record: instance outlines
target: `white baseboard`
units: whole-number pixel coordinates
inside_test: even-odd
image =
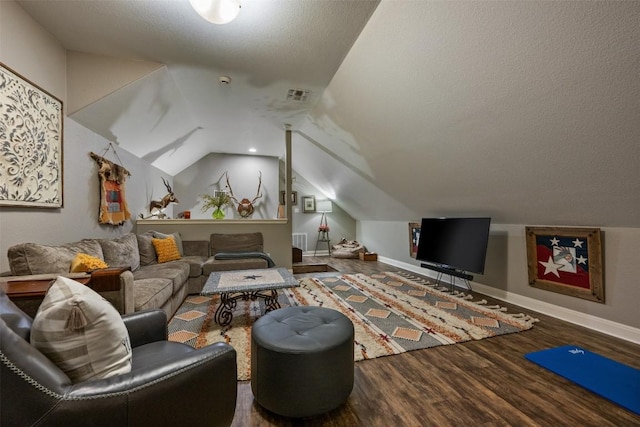
[[[491,297],[506,302],[578,325],[628,341],[638,344],[640,344],[640,329],[601,318],[531,298],[495,288],[475,282],[471,282],[474,291]],[[385,257],[379,257],[379,261],[403,269],[414,272],[420,275],[435,278],[435,273],[421,267]]]

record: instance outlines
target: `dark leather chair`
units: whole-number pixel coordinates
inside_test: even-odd
[[[196,350],[184,344],[167,341],[167,325],[165,312],[161,310],[151,310],[123,316],[133,346],[133,367],[130,373],[97,380],[73,384],[65,373],[29,343],[32,319],[12,303],[0,289],[0,423],[3,427],[18,426],[51,426],[72,425],[95,426],[167,426],[171,425],[226,426],[231,424],[235,411],[237,388],[236,352],[230,345],[219,343]]]

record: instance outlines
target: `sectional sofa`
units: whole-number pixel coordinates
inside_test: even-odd
[[[88,239],[60,245],[46,245],[34,243],[23,243],[10,247],[7,254],[12,276],[0,277],[0,281],[25,280],[48,280],[60,275],[74,278],[87,277],[90,273],[70,273],[70,267],[79,252],[102,260],[110,267],[124,267],[130,270],[120,272],[113,290],[100,293],[112,303],[122,315],[151,308],[162,308],[167,314],[167,318],[171,318],[188,294],[199,294],[210,273],[220,271],[265,268],[273,266],[273,262],[263,252],[263,238],[261,233],[211,234],[209,240],[183,241],[178,233],[166,234],[150,231],[139,235],[130,233],[111,239]],[[166,262],[159,262],[152,239],[164,239],[172,237],[180,254],[179,259]],[[33,313],[33,307],[20,306],[26,311]]]

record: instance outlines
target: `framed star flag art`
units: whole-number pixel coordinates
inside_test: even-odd
[[[605,297],[603,277],[603,268],[601,242],[601,230],[597,228],[537,227],[526,227],[526,235],[529,282],[530,286],[597,302],[604,303]]]
[[[416,258],[418,249],[418,243],[420,235],[421,227],[421,223],[413,222],[409,222],[409,239],[410,255],[412,258]]]

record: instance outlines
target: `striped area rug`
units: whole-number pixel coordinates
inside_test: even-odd
[[[282,307],[297,305],[322,306],[340,311],[351,319],[355,328],[355,361],[403,353],[408,351],[481,339],[530,329],[537,320],[522,314],[508,314],[504,307],[487,305],[486,300],[474,301],[471,295],[437,288],[424,279],[402,273],[387,272],[368,276],[363,274],[345,275],[323,275],[319,277],[302,279],[300,288],[285,289],[280,292],[279,302]],[[238,380],[250,380],[250,336],[252,323],[264,313],[263,301],[238,301],[232,323],[222,328],[212,320],[219,301],[219,297],[191,296],[185,301],[169,324],[170,339],[188,344],[198,348],[218,341],[229,342],[238,352]]]

